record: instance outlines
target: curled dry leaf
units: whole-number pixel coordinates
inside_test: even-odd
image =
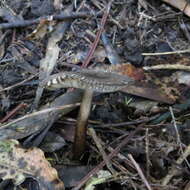
[[[46,160],[44,155],[42,151],[40,149],[36,148],[28,149],[24,149],[20,147],[18,141],[14,140],[6,140],[4,141],[0,141],[0,176],[3,180],[7,179],[11,179],[13,180],[15,185],[19,185],[20,184],[24,181],[26,177],[30,177],[35,178],[38,182],[41,190],[62,190],[64,189],[64,185],[63,183],[58,177],[57,171],[53,168],[51,167],[50,163]]]
[[[117,72],[122,75],[126,75],[136,80],[141,80],[145,78],[145,75],[143,70],[139,68],[137,68],[129,63],[124,63],[126,64],[120,64],[111,66],[109,70],[112,71]]]

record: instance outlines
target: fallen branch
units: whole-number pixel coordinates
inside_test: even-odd
[[[53,15],[40,17],[36,19],[28,20],[20,20],[10,23],[4,23],[0,24],[0,29],[16,28],[25,27],[36,24],[38,24],[43,20],[51,21],[53,20],[62,21],[75,19],[80,18],[88,18],[92,16],[97,16],[90,12],[80,12],[74,13],[74,12],[69,14],[65,14]]]

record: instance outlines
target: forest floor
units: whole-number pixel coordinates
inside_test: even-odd
[[[2,0],[0,4],[0,124],[0,189],[14,189],[41,190],[82,189],[89,190],[94,189],[147,190],[190,190],[190,61],[190,4],[184,0],[178,1],[156,0],[119,0],[115,1],[103,0],[88,1],[84,0],[30,0],[26,1],[18,0]],[[75,89],[73,85],[63,88],[47,89],[44,82],[52,79],[51,84],[60,82],[60,78],[55,79],[53,74],[59,73],[61,77],[67,71],[69,80],[73,79],[71,73],[81,73],[78,80],[91,81],[92,87],[100,81],[104,87],[109,83],[113,88],[120,79],[132,80],[121,89],[104,93],[94,91],[92,101],[85,103],[90,97],[85,98],[86,89]],[[80,139],[76,139],[77,127],[84,127],[84,130],[79,132]],[[92,107],[84,120],[85,110]],[[118,79],[113,78],[117,73]],[[82,72],[82,68],[86,73]]]

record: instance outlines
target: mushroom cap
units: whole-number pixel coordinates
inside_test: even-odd
[[[50,76],[50,78],[44,81],[45,85],[45,87],[49,89],[66,88],[71,87],[83,89],[90,89],[97,92],[111,92],[119,90],[123,88],[128,84],[135,80],[126,76],[111,72],[84,69],[76,72],[63,72],[56,74]]]

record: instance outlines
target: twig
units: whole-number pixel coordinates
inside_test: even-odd
[[[177,140],[177,144],[181,146],[181,142],[180,137],[178,130],[178,129],[175,118],[174,113],[172,107],[169,107],[169,108],[171,115],[173,124],[176,132]]]
[[[125,172],[129,173],[129,172],[124,166],[120,166],[118,163],[116,166],[115,162],[116,163],[118,159],[125,163],[125,164],[130,166],[131,168],[135,168],[134,167],[131,163],[129,159],[123,154],[121,153],[119,153],[115,156],[117,156],[116,160],[114,157],[112,160],[113,163],[115,167],[119,169],[124,173],[127,173]],[[125,134],[120,136],[115,140],[110,143],[109,146],[107,146],[105,145],[107,144],[102,142],[103,146],[104,144],[104,149],[107,149],[110,153],[114,151],[114,150],[111,145],[115,145],[119,140],[123,139],[127,136],[126,132]]]
[[[143,56],[151,56],[164,55],[177,54],[185,53],[189,53],[190,51],[190,49],[184,49],[186,50],[181,50],[168,52],[164,52],[150,53],[142,53]]]
[[[10,90],[15,87],[19,86],[32,79],[38,75],[40,73],[36,73],[38,74],[33,75],[30,77],[20,82],[13,85],[0,90],[0,93],[4,91]]]
[[[128,154],[129,159],[131,160],[135,167],[139,175],[143,181],[146,186],[148,190],[152,190],[152,189],[144,175],[140,167],[137,162],[136,162],[131,154]]]
[[[1,128],[5,128],[6,126],[10,126],[10,125],[25,119],[29,118],[42,114],[46,114],[50,112],[53,112],[66,109],[75,107],[80,106],[80,103],[76,103],[74,104],[70,104],[62,106],[47,108],[46,108],[42,110],[31,113],[24,116],[20,118],[14,120],[8,123],[1,125]]]
[[[108,17],[112,2],[113,1],[110,1],[105,12],[104,13],[101,21],[100,28],[97,33],[96,38],[94,41],[93,45],[92,45],[90,50],[89,51],[87,56],[82,65],[82,67],[86,67],[89,63],[96,48],[100,39],[100,37],[104,29],[104,28],[107,18]]]
[[[160,64],[162,65],[157,65],[148,67],[148,66],[143,67],[144,70],[157,70],[164,69],[177,70],[181,70],[190,71],[190,66],[178,64]]]
[[[133,167],[132,163],[131,165],[128,163],[130,162],[129,159],[128,159],[123,155],[120,154],[122,153],[118,153],[117,156],[117,158],[113,158],[112,161],[112,165],[123,173],[125,173],[127,175],[130,173],[129,170],[128,170],[118,162],[121,160],[121,162],[125,162],[128,166],[129,165],[132,167]],[[100,152],[95,147],[91,145],[90,147],[98,154],[100,154]],[[109,152],[112,152],[113,150],[114,149],[110,146],[106,148]],[[105,143],[101,142],[102,145],[105,145]],[[127,136],[126,134],[125,136]]]
[[[19,110],[26,107],[28,105],[24,103],[22,103],[20,104],[10,112],[2,119],[1,118],[0,123],[4,123],[5,122],[10,118],[14,116]]]
[[[174,175],[175,176],[178,172],[178,168],[177,170],[176,166],[173,166],[170,171],[169,171],[167,176],[162,180],[162,184],[163,186],[167,185]],[[190,145],[188,145],[185,150],[183,154],[180,156],[176,162],[178,164],[182,164],[182,163],[186,158],[187,160],[187,158],[190,154]]]
[[[179,145],[181,154],[185,153],[183,151],[183,149],[182,144],[179,132],[178,133],[178,129],[176,121],[172,107],[169,107],[169,108],[171,115],[173,124],[176,132],[177,140],[177,144]],[[187,159],[185,159],[186,163],[190,169],[190,165]]]
[[[140,130],[142,126],[141,125],[138,127],[133,131],[118,145],[108,156],[108,160],[110,160],[116,155],[117,155],[122,147],[126,146],[126,145],[136,133]],[[105,166],[105,161],[102,161],[101,163],[92,170],[82,179],[78,182],[78,184],[71,190],[77,190],[81,189],[82,186],[88,181],[90,177],[96,173],[102,168]]]
[[[79,159],[82,154],[84,153],[86,140],[87,123],[91,107],[92,98],[93,94],[93,91],[89,89],[85,89],[85,90],[80,108],[79,115],[77,120],[77,124],[75,132],[75,136],[73,152],[74,155],[73,156],[74,159]],[[92,57],[100,39],[100,35],[102,34],[104,27],[105,24],[110,10],[112,1],[110,1],[104,14],[101,21],[101,27],[97,34],[96,38],[90,49],[88,54],[85,60],[82,65],[82,67],[87,67],[87,66],[92,58]]]
[[[36,19],[28,20],[19,20],[13,23],[4,23],[0,24],[0,29],[16,28],[23,27],[32,26],[30,25],[38,24],[42,21],[40,20],[54,21],[52,20],[62,21],[74,19],[81,18],[88,18],[92,16],[96,16],[91,12],[79,12],[75,13],[73,12],[69,14],[62,14],[56,15],[44,16]]]
[[[115,159],[113,159],[113,165],[115,161],[116,163],[116,160],[120,160],[120,162],[122,162],[126,164],[126,166],[130,166],[128,167],[132,168],[136,169],[135,168],[128,158],[123,154],[122,153],[118,153],[117,156],[117,158]],[[127,173],[125,172],[129,173],[129,169],[128,171],[124,166],[118,166],[120,165],[115,166],[114,164],[115,167],[120,169],[122,171],[126,171],[123,173]],[[107,150],[110,152],[114,151],[114,149],[110,146],[106,148],[108,149]]]
[[[97,137],[95,130],[92,128],[90,128],[88,129],[89,133],[90,134],[94,141],[94,142],[99,150],[106,164],[106,165],[108,168],[112,173],[113,175],[115,172],[115,171],[112,166],[112,165],[108,159],[106,154],[101,144],[101,140]]]
[[[158,114],[156,115],[148,118],[136,120],[132,121],[119,123],[111,124],[101,124],[103,125],[93,126],[96,127],[106,128],[115,127],[121,127],[131,125],[139,124],[144,123],[148,123],[148,122],[158,118],[160,115],[161,114]]]
[[[150,163],[149,148],[149,139],[148,132],[149,134],[149,130],[147,127],[146,132],[145,139],[145,143],[146,147],[145,145],[146,159],[146,177],[149,177],[150,175],[150,168],[149,170]]]

